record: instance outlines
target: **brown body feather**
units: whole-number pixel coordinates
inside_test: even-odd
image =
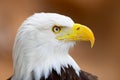
[[[45,77],[44,76],[40,78],[42,79],[39,80],[98,80],[96,76],[89,73],[81,70],[80,72],[80,76],[78,76],[73,68],[74,67],[68,66],[68,68],[64,67],[65,68],[61,68],[61,75],[57,74],[57,73],[53,68],[52,73],[48,76],[49,77],[45,79]],[[34,73],[33,75],[33,79],[31,80],[35,80]],[[10,80],[11,80],[11,78],[7,79]]]

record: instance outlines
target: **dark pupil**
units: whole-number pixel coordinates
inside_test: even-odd
[[[59,31],[59,28],[57,27],[54,29],[57,31]]]

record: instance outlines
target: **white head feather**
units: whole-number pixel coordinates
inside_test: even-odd
[[[45,76],[46,79],[50,73],[52,69],[55,69],[59,75],[60,73],[61,67],[68,67],[68,65],[74,66],[73,67],[78,75],[79,75],[79,71],[80,69],[73,59],[68,55],[69,48],[74,46],[75,42],[69,42],[59,41],[55,38],[59,35],[52,32],[52,27],[55,25],[59,25],[67,28],[71,28],[72,27],[74,23],[72,19],[66,16],[57,14],[55,13],[37,13],[27,19],[21,26],[17,34],[14,46],[13,54],[14,62],[14,74],[12,80],[31,80],[31,76],[32,72],[34,72],[36,80],[39,80],[41,76]]]

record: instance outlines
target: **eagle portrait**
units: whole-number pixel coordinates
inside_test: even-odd
[[[75,23],[70,17],[63,15],[62,15],[55,13],[35,13],[35,14],[25,20],[19,29],[17,33],[16,38],[14,43],[13,54],[13,61],[14,73],[12,77],[7,80],[97,80],[97,78],[96,76],[82,70],[81,69],[74,60],[69,54],[69,49],[73,47],[78,41],[90,41],[91,45],[92,48],[95,40],[93,32],[86,26],[81,24]]]

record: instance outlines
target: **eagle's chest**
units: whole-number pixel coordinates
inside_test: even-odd
[[[53,68],[52,71],[46,79],[43,75],[40,79],[41,80],[82,80],[80,78],[76,73],[72,66],[67,66],[69,67],[65,67],[61,68],[61,74],[57,74],[57,73]],[[33,75],[33,80],[35,80],[34,76]]]
[[[67,67],[69,68],[63,67],[65,68],[61,68],[61,74],[57,74],[57,72],[53,69],[52,71],[46,79],[43,75],[39,80],[98,80],[96,76],[81,70],[79,73],[81,74],[79,76],[76,74],[74,69],[70,66]],[[32,73],[32,80],[36,80],[34,73],[33,75]],[[7,79],[10,80],[11,80],[11,78]],[[21,78],[21,80],[22,80],[22,79]]]

